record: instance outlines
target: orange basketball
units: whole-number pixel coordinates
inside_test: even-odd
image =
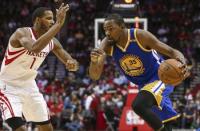
[[[164,61],[160,64],[158,71],[158,75],[161,81],[167,84],[174,85],[174,86],[179,84],[183,81],[184,77],[181,72],[181,69],[178,67],[182,64],[180,62],[175,59],[168,59]]]

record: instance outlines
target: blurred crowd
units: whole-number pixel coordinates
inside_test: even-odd
[[[70,4],[70,11],[68,15],[68,19],[60,33],[57,36],[66,50],[75,58],[80,62],[80,70],[75,73],[65,71],[63,65],[57,66],[58,60],[53,58],[52,53],[43,64],[39,71],[37,79],[38,86],[43,93],[49,107],[52,121],[55,128],[73,131],[86,130],[105,130],[109,128],[116,130],[118,126],[120,117],[126,98],[127,90],[129,83],[124,76],[121,75],[110,57],[105,64],[104,72],[100,80],[95,82],[89,78],[87,73],[89,62],[89,57],[91,49],[94,48],[94,19],[97,15],[105,13],[103,9],[96,12],[96,0],[67,0]],[[196,0],[170,0],[166,1],[158,0],[140,0],[140,17],[144,17],[148,18],[148,30],[156,36],[162,41],[183,52],[187,59],[192,71],[191,75],[179,88],[185,88],[184,93],[180,99],[173,102],[174,106],[181,115],[181,118],[174,125],[175,128],[179,128],[196,129],[200,128],[200,54],[200,12],[198,11],[200,7],[200,1]],[[31,26],[31,14],[36,7],[43,6],[47,6],[55,10],[59,5],[58,0],[20,0],[16,1],[8,0],[1,0],[0,6],[1,10],[0,15],[1,19],[0,24],[0,63],[2,62],[10,34],[14,32],[16,28],[23,26]],[[31,126],[35,126],[30,124],[27,126]]]

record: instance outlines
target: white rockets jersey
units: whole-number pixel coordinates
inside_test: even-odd
[[[6,51],[4,59],[1,66],[0,79],[1,80],[7,83],[17,87],[20,87],[27,83],[34,80],[37,74],[37,71],[40,66],[46,57],[49,53],[54,47],[53,40],[51,40],[47,46],[39,53],[37,54],[29,51],[23,47],[17,48],[12,47],[9,41],[7,49],[7,51]],[[36,40],[32,28],[27,28],[30,32],[31,36],[33,40]]]

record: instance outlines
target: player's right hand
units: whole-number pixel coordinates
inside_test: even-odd
[[[176,60],[177,60],[181,63],[179,67],[182,71],[183,79],[185,79],[190,76],[190,70],[187,65],[186,59],[184,58],[180,59],[182,58],[176,58]]]
[[[67,3],[66,6],[63,2],[60,7],[58,8],[60,9],[56,9],[56,23],[57,23],[61,26],[64,24],[66,16],[66,12],[69,10],[69,6]]]
[[[79,68],[79,63],[74,59],[70,59],[66,61],[68,62],[65,63],[65,65],[69,72],[70,71],[77,71]]]
[[[106,55],[104,51],[100,49],[96,48],[94,48],[91,52],[90,56],[91,58],[91,62],[96,64],[99,63],[103,62],[103,60],[104,60]]]

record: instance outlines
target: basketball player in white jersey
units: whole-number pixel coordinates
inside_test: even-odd
[[[53,17],[53,13],[50,9],[43,7],[36,9],[33,14],[33,27],[28,27],[18,28],[10,37],[5,57],[2,63],[0,75],[0,107],[2,114],[3,119],[7,122],[12,129],[18,131],[25,131],[24,121],[22,119],[22,113],[26,121],[31,121],[38,125],[39,131],[52,131],[53,128],[50,122],[50,119],[46,103],[36,84],[35,79],[37,74],[37,70],[51,50],[57,56],[60,61],[64,63],[69,71],[76,71],[78,68],[78,62],[69,55],[63,48],[59,42],[54,36],[59,32],[65,20],[66,13],[69,9],[68,3],[67,5],[62,4],[57,11],[56,16],[56,22],[54,22]]]

